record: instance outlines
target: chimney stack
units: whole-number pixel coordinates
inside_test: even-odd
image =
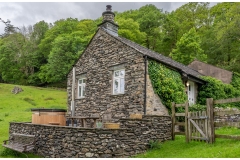
[[[118,26],[114,21],[115,15],[112,11],[112,7],[111,5],[107,5],[106,8],[106,12],[105,10],[102,14],[103,18],[102,23],[98,25],[98,27],[102,27],[103,28],[107,31],[116,36],[118,36]]]

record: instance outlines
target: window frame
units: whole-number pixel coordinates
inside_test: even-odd
[[[118,69],[116,70],[113,71],[113,76],[112,80],[113,78],[112,87],[112,93],[113,95],[124,94],[125,92],[125,69]],[[115,91],[115,84],[114,84],[116,79],[117,79],[119,83],[118,88],[117,94]],[[122,76],[120,76],[120,75],[116,77],[115,74],[117,72],[121,72],[119,71],[124,71],[124,75]],[[123,85],[123,90],[121,90],[121,86]],[[124,81],[121,81],[122,80]]]
[[[84,98],[86,93],[86,78],[84,77],[80,78],[79,78],[77,82],[78,84],[78,96],[76,97],[80,98]],[[81,89],[81,93],[79,93],[80,91],[80,87]],[[80,84],[80,79],[82,81]],[[84,92],[84,96],[83,94]]]

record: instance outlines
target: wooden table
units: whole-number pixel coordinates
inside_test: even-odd
[[[96,123],[99,118],[100,117],[84,117],[76,116],[72,117],[69,117],[67,118],[71,120],[72,127],[74,123],[74,120],[80,120],[81,124],[82,127],[86,127],[86,120],[89,119],[93,119],[94,121],[94,126],[92,127],[96,128]]]

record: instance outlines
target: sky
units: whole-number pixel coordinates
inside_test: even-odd
[[[45,22],[52,23],[60,19],[65,19],[70,17],[73,18],[77,18],[78,20],[85,19],[96,19],[102,16],[102,12],[106,11],[106,5],[112,5],[112,11],[122,12],[127,10],[134,9],[132,10],[138,9],[143,6],[147,4],[154,4],[158,8],[164,11],[172,11],[178,8],[188,2],[160,2],[162,1],[142,2],[140,1],[136,2],[132,1],[132,2],[125,1],[121,2],[115,2],[107,1],[101,2],[97,1],[93,2],[81,2],[80,1],[62,2],[63,1],[57,2],[53,1],[49,2],[45,1],[36,1],[38,2],[24,1],[19,2],[15,0],[13,2],[9,1],[0,1],[0,18],[5,21],[10,20],[12,25],[20,28],[23,26],[27,27],[27,26],[36,24],[38,22],[44,20]],[[4,29],[5,25],[0,22],[0,34],[4,33]],[[212,2],[212,5],[216,4],[216,2]]]

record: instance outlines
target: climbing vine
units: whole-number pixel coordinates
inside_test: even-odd
[[[182,103],[186,102],[187,98],[187,96],[185,92],[185,88],[183,82],[182,84],[181,76],[179,73],[170,69],[169,69],[165,66],[152,60],[149,60],[148,67],[148,71],[151,81],[154,91],[161,99],[163,104],[171,111],[171,103],[173,102],[178,103]]]

